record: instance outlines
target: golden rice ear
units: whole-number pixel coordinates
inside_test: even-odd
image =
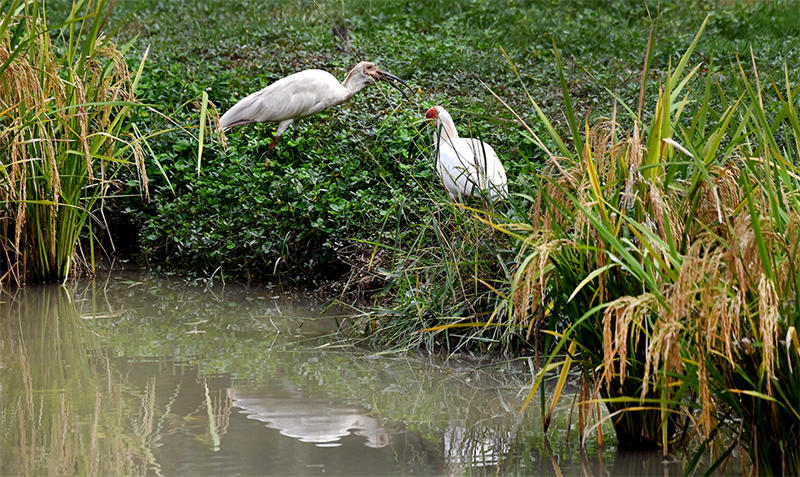
[[[606,382],[607,390],[615,378],[619,379],[620,385],[624,384],[626,374],[629,339],[631,324],[635,325],[633,330],[638,330],[641,322],[653,309],[658,304],[654,295],[647,293],[635,297],[631,296],[624,296],[612,301],[606,309],[603,316],[603,371],[600,379]],[[634,344],[634,350],[642,334],[637,331],[633,331],[636,337]],[[620,364],[615,366],[616,361]]]
[[[134,161],[139,178],[140,189],[144,191],[145,199],[148,202],[150,198],[149,193],[149,180],[146,169],[145,156],[142,144],[142,139],[139,134],[129,133],[131,149],[133,153]]]
[[[208,137],[211,139],[216,131],[219,142],[223,149],[227,151],[228,146],[226,136],[220,125],[220,117],[218,108],[210,99],[208,102],[207,113],[209,121],[207,122],[208,128]]]
[[[573,172],[581,173],[575,163],[565,158],[553,157],[545,169],[544,176],[551,177],[538,192],[536,201],[532,208],[531,215],[535,224],[542,223],[542,230],[551,231],[559,225],[563,229],[572,218],[566,215],[563,210],[571,210],[575,208],[563,191],[573,188],[573,184],[577,184],[578,179]],[[544,197],[546,197],[548,203],[555,203],[562,207],[553,207],[545,206]]]
[[[90,153],[88,136],[89,122],[89,118],[86,106],[79,106],[73,113],[77,120],[79,125],[79,132],[78,141],[80,149],[84,153],[84,157],[88,175],[90,180],[94,180],[93,167],[93,161]],[[77,75],[73,80],[78,104],[83,105],[87,103],[87,100],[83,82]]]
[[[528,340],[536,320],[530,318],[540,307],[544,305],[543,301],[549,275],[547,269],[550,264],[550,255],[560,246],[561,241],[547,240],[548,235],[540,234],[533,234],[528,240],[520,253],[527,256],[521,268],[515,273],[515,279],[513,284],[514,308],[514,322],[527,327],[526,339]]]
[[[772,394],[772,380],[776,348],[776,344],[778,340],[779,300],[774,284],[764,273],[760,278],[758,286],[759,298],[758,306],[759,318],[759,332],[762,345],[761,353],[763,357],[761,366],[765,373],[766,388],[768,396]]]
[[[711,395],[708,382],[708,372],[706,368],[706,360],[701,358],[702,359],[698,359],[698,369],[697,373],[700,392],[701,412],[700,422],[703,433],[705,439],[708,439],[713,426],[712,425],[712,417],[711,413],[714,408],[714,404]]]
[[[646,148],[642,142],[638,122],[634,123],[634,130],[631,136],[625,141],[624,154],[624,165],[627,169],[627,176],[622,197],[622,208],[629,211],[633,208],[636,198],[634,190],[637,183],[642,179],[639,171],[642,161],[646,154]]]

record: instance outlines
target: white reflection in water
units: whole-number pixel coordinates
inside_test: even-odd
[[[366,438],[365,446],[375,448],[382,448],[389,444],[389,436],[378,420],[366,415],[366,409],[341,405],[326,400],[305,398],[301,396],[278,396],[270,395],[269,391],[249,390],[230,388],[227,393],[233,402],[233,406],[241,409],[241,413],[252,419],[265,423],[266,427],[277,430],[284,436],[295,438],[303,442],[313,443],[319,447],[334,447],[341,446],[340,439],[351,434]]]
[[[451,472],[465,472],[471,467],[480,467],[497,465],[509,449],[508,441],[510,435],[508,431],[502,431],[490,427],[476,426],[468,428],[461,424],[452,424],[445,429],[443,438],[445,454]]]

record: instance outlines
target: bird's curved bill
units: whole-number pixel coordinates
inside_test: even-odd
[[[402,79],[392,74],[385,71],[379,71],[378,78],[379,80],[388,81],[389,85],[401,92],[401,93],[408,102],[409,98],[404,91],[393,82],[398,82],[404,85],[410,91],[413,93],[413,89]]]

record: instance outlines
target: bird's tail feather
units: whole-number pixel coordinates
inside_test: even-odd
[[[244,120],[244,119],[233,122],[229,124],[225,124],[224,119],[224,117],[220,122],[220,126],[221,126],[224,132],[226,132],[232,128],[236,126],[244,125],[246,124],[253,123],[256,121],[248,120]]]

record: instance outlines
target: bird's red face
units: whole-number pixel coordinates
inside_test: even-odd
[[[432,122],[436,120],[437,116],[437,107],[435,106],[427,110],[426,114],[426,118],[428,122]]]

